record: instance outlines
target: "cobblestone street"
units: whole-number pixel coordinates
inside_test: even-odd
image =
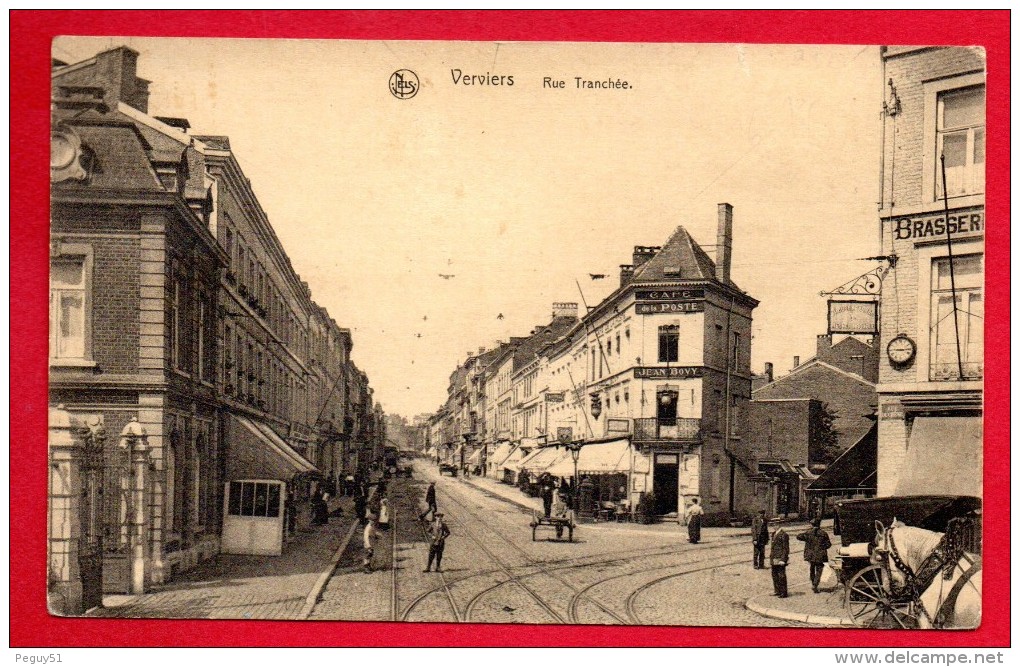
[[[95,617],[152,618],[262,619],[298,619],[309,596],[323,572],[329,568],[333,555],[352,526],[352,508],[350,502],[343,498],[339,504],[343,515],[331,519],[327,525],[299,533],[298,537],[286,546],[282,556],[247,556],[222,554],[180,576],[167,585],[143,596],[105,596],[103,605],[88,614]]]
[[[311,619],[455,622],[684,625],[796,626],[794,621],[766,617],[744,607],[748,598],[771,594],[770,572],[751,569],[751,543],[745,529],[706,529],[702,544],[688,544],[683,526],[604,523],[580,525],[572,542],[554,540],[552,531],[540,532],[533,542],[527,507],[535,503],[512,487],[496,486],[489,480],[440,477],[428,463],[416,462],[416,479],[391,482],[389,499],[396,512],[394,529],[382,534],[371,575],[361,571],[362,548],[360,535],[352,539],[313,610]],[[438,503],[453,534],[447,541],[443,573],[422,573],[428,555],[423,530],[416,517],[427,480],[437,482]],[[802,596],[808,568],[799,559],[800,545],[794,541],[794,557],[789,572],[792,596]]]

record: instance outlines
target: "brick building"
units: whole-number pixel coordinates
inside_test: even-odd
[[[311,485],[330,475],[357,468],[365,473],[382,454],[383,416],[365,374],[351,362],[352,335],[311,299],[223,136],[191,135],[186,119],[149,115],[148,82],[136,76],[137,53],[122,46],[70,65],[55,60],[52,74],[50,403],[63,406],[73,423],[102,423],[107,433],[118,434],[133,421],[145,436],[149,465],[145,534],[144,584],[161,582],[224,549],[224,528],[230,516],[248,516],[226,496],[249,480],[277,480],[284,491],[275,507],[287,534],[302,524]],[[117,437],[110,437],[105,462],[107,491],[97,524],[105,550],[102,584],[109,592],[126,589],[125,508],[112,488],[122,484]]]
[[[919,493],[953,493],[980,495],[982,431],[985,113],[985,58],[980,48],[944,47],[883,47],[882,59],[885,94],[881,164],[881,252],[890,258],[881,298],[881,330],[885,346],[879,367],[878,492],[880,496]]]

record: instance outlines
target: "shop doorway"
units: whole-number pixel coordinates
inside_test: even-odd
[[[679,455],[675,454],[654,454],[653,487],[655,502],[655,515],[677,514],[678,508]]]

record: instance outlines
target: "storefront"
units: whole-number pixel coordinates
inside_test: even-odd
[[[230,414],[227,420],[227,450],[222,547],[222,553],[258,555],[281,555],[287,536],[310,523],[309,495],[313,481],[319,478],[318,470],[295,451],[267,425],[237,414]]]
[[[630,515],[632,509],[627,497],[631,467],[631,451],[629,439],[623,438],[602,442],[586,443],[577,451],[576,475],[581,481],[578,486],[580,492],[579,507],[581,514],[597,517],[608,518],[621,514]],[[554,477],[574,479],[575,473],[574,457],[569,454],[558,459],[544,471]]]

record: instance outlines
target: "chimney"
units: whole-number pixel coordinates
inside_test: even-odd
[[[149,81],[137,77],[137,61],[139,53],[129,48],[122,46],[96,54],[96,70],[101,83],[108,85],[108,102],[112,108],[119,101],[144,113],[148,113]]]
[[[633,267],[636,270],[649,260],[653,258],[657,252],[661,249],[661,246],[634,246],[632,259]]]
[[[823,359],[830,350],[832,346],[832,339],[831,335],[826,334],[824,335],[818,335],[817,340],[816,355],[819,359]]]
[[[633,278],[635,267],[631,264],[620,265],[620,286],[621,288],[628,284]]]
[[[793,367],[791,368],[797,368],[800,364],[800,357],[798,356],[794,356],[793,359]]]
[[[484,346],[479,346],[478,351],[478,355],[481,355],[485,353],[486,349]]]
[[[552,318],[565,317],[577,318],[578,306],[577,302],[554,302],[552,305]]]
[[[732,248],[732,219],[733,207],[727,203],[719,203],[718,208],[718,226],[716,256],[716,279],[722,284],[730,284],[730,271]]]
[[[774,368],[772,362],[766,362],[764,366],[765,366],[764,374],[766,378],[767,383],[772,383],[774,380]]]

